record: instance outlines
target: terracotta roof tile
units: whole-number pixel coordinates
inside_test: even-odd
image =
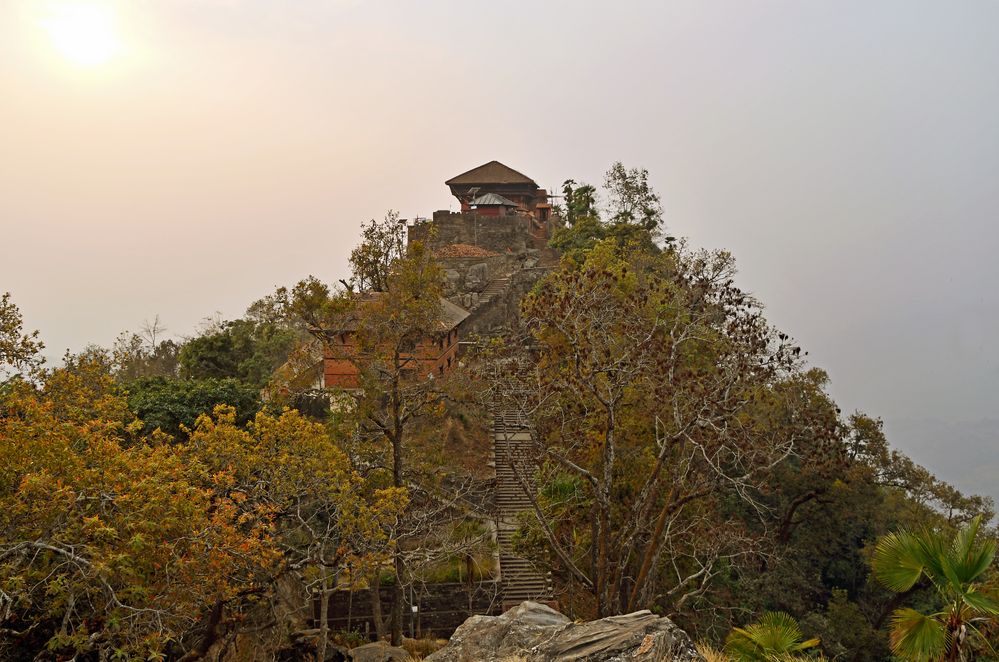
[[[436,258],[442,258],[482,257],[488,257],[497,255],[499,254],[474,245],[459,243],[455,243],[442,246],[433,252]]]

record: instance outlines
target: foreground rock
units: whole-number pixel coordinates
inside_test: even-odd
[[[583,623],[574,623],[557,611],[539,603],[525,602],[500,616],[473,616],[457,629],[446,647],[426,658],[426,662],[507,662],[511,660],[530,662],[622,662],[631,660],[654,662],[704,662],[687,635],[669,620],[645,611]]]
[[[409,662],[413,659],[407,651],[401,648],[394,647],[383,641],[378,641],[349,650],[350,659],[354,662]]]

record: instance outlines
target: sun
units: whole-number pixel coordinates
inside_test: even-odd
[[[80,2],[55,3],[50,6],[42,24],[56,50],[64,57],[75,65],[83,67],[94,67],[108,62],[121,50],[121,43],[117,29],[117,18],[113,9],[110,5],[98,2]]]

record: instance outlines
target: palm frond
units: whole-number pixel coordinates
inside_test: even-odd
[[[950,584],[953,590],[956,574],[953,567],[949,562],[950,554],[950,546],[948,541],[939,533],[931,529],[924,529],[914,536],[922,550],[924,567],[922,571],[934,584],[941,588],[945,584]]]
[[[955,557],[960,558],[967,557],[974,547],[975,539],[980,526],[981,516],[977,515],[955,535],[951,549]]]
[[[959,576],[957,568],[953,558],[948,554],[943,554],[934,558],[934,567],[939,567],[940,571],[945,579],[951,595],[961,595],[963,591],[963,584]]]
[[[963,594],[962,599],[964,603],[973,609],[981,613],[991,616],[999,616],[999,604],[983,594],[972,589]]]
[[[759,623],[750,627],[756,630],[757,636],[757,642],[766,648],[774,652],[792,652],[802,636],[799,625],[793,617],[783,612],[766,612],[760,619]]]
[[[996,540],[990,539],[975,541],[980,528],[981,516],[974,517],[967,526],[961,529],[955,537],[950,553],[953,559],[955,570],[962,582],[968,583],[972,582],[990,566],[996,553]]]
[[[928,662],[929,660],[941,658],[947,650],[948,642],[948,635],[942,624],[931,617],[922,614],[912,609],[907,608],[894,611],[891,622],[891,650],[905,659],[917,662]]]
[[[819,639],[802,641],[802,632],[796,620],[785,612],[766,612],[757,623],[733,629],[726,641],[725,652],[740,662],[765,662],[790,660],[795,659],[793,654],[818,645]]]
[[[927,547],[918,535],[905,531],[895,533],[890,533],[879,540],[874,551],[872,566],[875,576],[885,586],[894,592],[906,592],[917,582],[930,562]]]
[[[727,638],[724,647],[724,652],[739,662],[756,662],[764,659],[764,655],[759,646],[754,640],[752,635],[747,629],[741,628],[734,628]]]

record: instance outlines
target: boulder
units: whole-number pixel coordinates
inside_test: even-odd
[[[445,271],[446,285],[446,291],[450,293],[458,292],[461,288],[461,284],[462,280],[461,275],[456,269],[448,269]]]
[[[426,662],[501,662],[513,659],[535,662],[617,662],[631,661],[662,662],[705,662],[687,635],[667,618],[656,616],[647,610],[583,623],[574,623],[560,613],[542,604],[527,601],[499,616],[472,616],[456,630],[447,646],[426,658]]]
[[[353,662],[412,662],[413,658],[405,649],[392,646],[386,642],[382,641],[377,641],[372,643],[363,645],[349,650],[350,658]]]
[[[485,288],[488,283],[488,267],[486,263],[476,263],[469,267],[465,277],[465,288],[470,291],[480,292]]]

